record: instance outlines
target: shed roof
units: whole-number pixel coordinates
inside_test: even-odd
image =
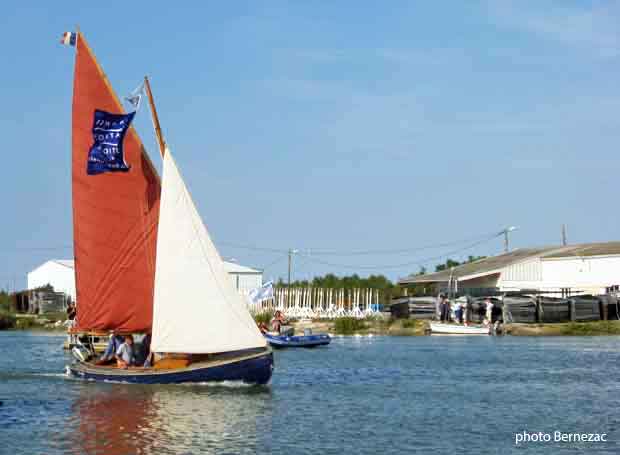
[[[453,269],[422,275],[412,275],[399,280],[399,284],[408,284],[438,282],[447,282],[451,276],[460,280],[499,273],[508,266],[536,258],[549,259],[611,255],[620,255],[620,242],[603,242],[599,243],[580,244],[564,246],[555,246],[517,249],[511,252],[478,260],[473,262],[458,266]]]

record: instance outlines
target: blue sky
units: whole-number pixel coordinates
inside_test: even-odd
[[[399,250],[479,237],[512,224],[521,228],[511,236],[513,248],[559,243],[561,223],[567,223],[569,242],[616,240],[620,214],[615,206],[620,165],[617,153],[620,125],[618,83],[620,48],[620,3],[591,1],[385,2],[324,1],[284,2],[106,2],[100,6],[69,2],[29,2],[29,6],[6,6],[0,20],[0,44],[4,63],[0,72],[0,121],[4,147],[0,287],[25,285],[25,273],[45,259],[71,257],[71,246],[70,139],[73,50],[59,45],[60,34],[79,23],[119,95],[128,94],[147,73],[151,78],[166,139],[173,149],[206,223],[224,257],[265,269],[266,278],[286,275],[286,254],[237,248],[235,244],[282,250],[298,248],[305,254],[295,259],[294,278],[307,278],[320,273],[384,273],[393,279],[441,261],[437,258],[468,244],[397,254],[326,256],[319,251]],[[158,157],[147,109],[142,109],[136,121],[139,131],[152,156]],[[459,260],[469,254],[495,254],[503,249],[500,238],[451,255]]]

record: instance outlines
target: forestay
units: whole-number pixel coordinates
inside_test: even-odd
[[[167,148],[164,155],[157,247],[153,317],[153,334],[151,348],[153,352],[182,353],[205,353],[226,352],[266,346],[265,341],[248,311],[242,297],[238,294],[223,267],[223,262],[212,241],[170,152]]]

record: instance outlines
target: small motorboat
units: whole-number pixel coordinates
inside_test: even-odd
[[[302,335],[281,334],[266,332],[264,336],[270,345],[275,348],[298,347],[312,348],[313,347],[328,345],[331,341],[330,335],[326,334],[314,334],[310,333]]]
[[[463,335],[489,335],[491,332],[491,327],[480,325],[465,325],[448,323],[430,322],[431,334],[440,334]]]

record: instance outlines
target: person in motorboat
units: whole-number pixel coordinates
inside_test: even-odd
[[[135,365],[134,345],[133,336],[131,335],[126,335],[124,338],[124,342],[120,345],[116,353],[117,367],[124,369]]]
[[[110,339],[106,348],[104,352],[100,358],[95,363],[95,365],[106,365],[110,363],[115,360],[117,351],[124,341],[124,338],[120,335],[113,333],[110,335]]]
[[[264,334],[268,332],[268,328],[266,324],[264,322],[260,322],[258,325],[258,327],[262,334]]]
[[[277,310],[274,315],[274,316],[271,321],[271,327],[272,331],[279,333],[281,332],[281,327],[286,323],[286,319],[285,319],[283,314],[281,311]]]

